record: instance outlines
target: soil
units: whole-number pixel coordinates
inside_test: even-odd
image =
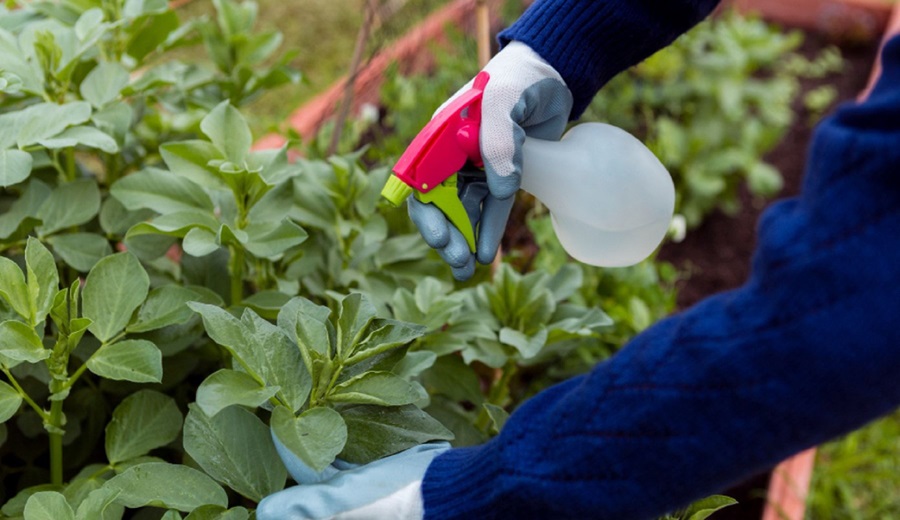
[[[707,217],[699,228],[688,232],[685,240],[680,243],[667,243],[661,251],[659,258],[674,264],[688,275],[679,285],[678,308],[686,308],[709,295],[738,287],[747,279],[750,271],[750,260],[756,244],[756,221],[767,205],[777,200],[798,195],[802,183],[808,146],[813,130],[807,111],[803,106],[801,94],[795,102],[795,121],[783,140],[764,158],[782,173],[784,180],[783,190],[774,200],[764,201],[754,199],[746,189],[741,190],[742,209],[733,217],[717,211]],[[865,87],[877,52],[877,43],[864,45],[840,46],[845,62],[844,71],[824,79],[803,80],[803,93],[823,84],[831,84],[838,90],[838,97],[831,111],[841,102],[854,100]],[[811,58],[821,49],[830,44],[822,37],[808,33],[799,52]]]
[[[683,242],[666,244],[658,257],[675,265],[688,275],[680,282],[677,303],[679,308],[686,308],[709,295],[738,287],[749,277],[750,262],[756,243],[756,221],[765,207],[773,201],[755,201],[745,188],[741,193],[742,209],[733,217],[717,212],[709,216],[699,228],[689,232]],[[784,177],[784,188],[775,200],[794,196],[799,193],[804,173],[806,154],[813,130],[800,96],[795,104],[796,120],[781,143],[766,156],[766,160],[778,169]],[[841,102],[853,100],[866,86],[872,65],[877,54],[877,43],[863,45],[840,45],[846,66],[840,74],[821,80],[807,80],[802,83],[804,92],[826,83],[833,84],[838,91],[838,98],[831,111]],[[711,517],[717,520],[759,520],[762,516],[769,476],[768,472],[752,478],[741,485],[721,492],[737,499],[739,504],[722,510]],[[809,33],[800,51],[810,58],[820,49],[829,44],[825,38]]]

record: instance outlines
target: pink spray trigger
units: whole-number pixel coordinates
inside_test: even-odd
[[[481,116],[481,103],[484,89],[489,79],[488,73],[482,72],[476,76],[471,89],[461,94],[437,114],[414,139],[394,167],[393,172],[401,181],[420,193],[427,193],[456,173],[470,160],[477,167],[483,166],[480,150],[479,139]]]

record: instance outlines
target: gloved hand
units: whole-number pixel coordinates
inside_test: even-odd
[[[465,280],[474,274],[475,260],[483,264],[491,263],[497,252],[520,182],[522,167],[522,146],[526,136],[549,140],[558,140],[565,129],[573,104],[572,94],[557,71],[523,42],[511,42],[483,68],[491,75],[482,98],[481,130],[479,138],[487,182],[472,182],[460,175],[460,197],[474,226],[480,222],[476,238],[476,255],[472,255],[462,234],[452,226],[439,209],[410,197],[408,203],[409,215],[430,247],[435,248],[450,266],[456,279]],[[456,97],[473,86],[471,81],[442,105],[438,112]]]
[[[290,474],[300,484],[269,496],[259,503],[256,513],[257,520],[317,520],[321,519],[344,520],[366,520],[386,518],[401,520],[420,520],[424,514],[421,492],[421,482],[427,468],[434,458],[451,447],[446,442],[423,444],[366,465],[359,466],[337,461],[322,472],[317,473],[307,466],[273,436],[278,452]]]

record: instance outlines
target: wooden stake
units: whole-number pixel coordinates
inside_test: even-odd
[[[337,150],[342,132],[344,126],[352,105],[355,81],[359,73],[363,55],[378,9],[378,0],[367,0],[364,15],[364,19],[358,34],[350,66],[349,75],[345,84],[343,97],[327,154],[332,156]]]
[[[475,5],[476,27],[477,57],[480,69],[486,66],[491,57],[490,15],[489,9],[486,0],[476,0]],[[502,246],[499,247],[496,255],[491,265],[492,273],[496,273],[502,263]]]
[[[486,0],[476,0],[475,15],[476,13],[476,34],[477,42],[479,67],[482,68],[487,64],[491,57],[490,21],[489,10]]]

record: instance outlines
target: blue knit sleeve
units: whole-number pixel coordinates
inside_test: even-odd
[[[749,281],[739,289],[714,296],[651,327],[591,372],[540,393],[514,412],[499,436],[482,446],[451,450],[436,459],[427,471],[422,487],[426,518],[550,518],[649,519],[699,498],[722,490],[796,452],[853,429],[900,405],[900,313],[900,36],[885,46],[883,75],[867,103],[847,105],[821,123],[815,134],[801,196],[771,205],[758,224],[758,244]]]
[[[579,117],[600,88],[616,74],[641,61],[673,41],[708,15],[720,0],[537,0],[514,24],[500,34],[501,44],[514,40],[526,43],[553,66],[565,80],[574,97],[572,119]]]

